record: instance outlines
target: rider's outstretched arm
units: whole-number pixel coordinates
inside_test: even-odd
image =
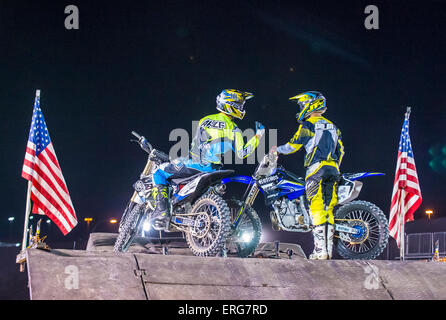
[[[245,146],[243,136],[241,130],[238,128],[234,130],[234,144],[233,148],[235,149],[234,151],[236,154],[238,158],[242,159],[246,158],[250,155],[252,154],[259,144],[260,138],[258,134],[257,134],[248,141]]]
[[[314,133],[308,128],[303,124],[301,124],[298,130],[295,134],[290,140],[289,142],[277,148],[277,152],[281,154],[291,154],[298,151],[299,150],[314,136]]]

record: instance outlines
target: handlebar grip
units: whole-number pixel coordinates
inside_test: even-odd
[[[139,134],[134,131],[131,132],[132,134],[133,135],[139,140],[142,138]]]

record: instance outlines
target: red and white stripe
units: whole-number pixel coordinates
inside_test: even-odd
[[[33,142],[28,141],[22,173],[22,177],[31,181],[31,199],[33,202],[33,213],[47,215],[60,229],[64,235],[70,232],[77,224],[77,219],[73,205],[63,176],[53,147],[51,143],[36,157],[36,146]]]
[[[392,237],[396,239],[398,247],[400,246],[401,219],[404,219],[404,223],[410,221],[414,220],[413,215],[420,205],[422,201],[421,191],[419,183],[414,159],[412,157],[408,157],[407,152],[399,152],[398,157],[391,203],[390,215],[389,232]]]

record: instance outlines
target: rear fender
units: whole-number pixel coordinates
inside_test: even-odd
[[[381,176],[385,175],[384,173],[374,172],[361,172],[363,173],[349,174],[344,174],[343,176],[347,179],[351,181],[354,181],[362,179],[367,177],[376,176]]]
[[[221,179],[225,177],[234,173],[234,170],[221,170],[201,175],[184,186],[178,193],[174,194],[174,205],[178,204],[185,201],[191,203],[197,199],[206,192],[207,188],[216,183],[221,181]]]

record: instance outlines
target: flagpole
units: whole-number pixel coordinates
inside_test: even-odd
[[[24,228],[22,243],[22,250],[23,252],[26,248],[28,231],[29,218],[31,211],[31,190],[32,182],[28,180],[28,183],[26,201],[25,215]],[[36,90],[36,99],[40,98],[40,90]]]
[[[400,204],[401,202],[400,217],[400,258],[403,262],[405,259],[405,213],[406,215],[405,209],[406,209],[403,205],[403,203],[405,207],[405,192],[404,188],[402,189],[401,190],[401,199]],[[407,107],[405,117],[406,120],[408,120],[410,116],[411,111],[411,107]]]
[[[405,223],[405,214],[403,206],[405,194],[404,189],[402,189],[401,192],[401,200],[400,221],[400,258],[403,262],[405,259],[405,233],[404,229]]]
[[[26,248],[27,239],[28,231],[28,226],[29,218],[31,211],[31,188],[32,184],[31,181],[28,181],[27,196],[26,200],[25,219],[23,236],[22,243],[22,250],[23,252]]]

